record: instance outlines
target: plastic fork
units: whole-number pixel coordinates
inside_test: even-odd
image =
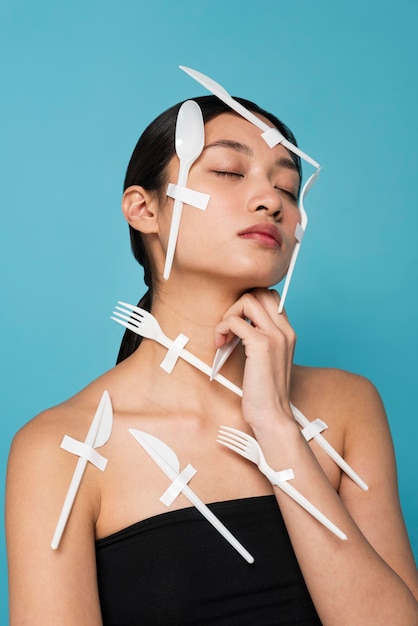
[[[303,234],[305,233],[308,221],[307,214],[304,207],[304,200],[306,195],[318,178],[320,174],[320,168],[318,168],[309,178],[304,185],[300,194],[299,203],[299,208],[301,215],[301,229]],[[284,308],[286,298],[297,259],[302,241],[297,241],[294,248],[281,295],[280,305],[279,303],[278,313],[281,314]]]
[[[261,448],[257,441],[251,436],[244,432],[230,427],[221,426],[218,436],[217,442],[225,446],[245,458],[256,464],[260,470],[269,480],[274,485],[279,487],[308,512],[338,537],[342,540],[347,540],[347,536],[298,491],[285,480],[280,479],[281,472],[275,472],[267,463]]]
[[[139,335],[156,341],[168,349],[170,348],[173,342],[163,332],[158,322],[152,314],[142,308],[123,302],[117,302],[122,306],[116,306],[117,311],[113,311],[112,319],[132,331]],[[243,397],[242,389],[221,374],[217,373],[214,375],[211,367],[183,348],[180,353],[180,357],[184,360],[224,386],[237,395]],[[368,490],[368,486],[320,433],[314,436],[314,440],[355,483],[364,491]],[[307,427],[310,423],[308,419],[295,406],[291,404],[291,409],[296,420],[301,427]],[[226,346],[229,348],[230,344]]]
[[[139,335],[156,341],[169,350],[174,342],[166,336],[155,317],[147,311],[131,304],[119,301],[111,318],[113,320]],[[187,350],[182,349],[179,356],[184,360],[210,377],[211,375],[211,367]],[[212,378],[238,395],[242,395],[241,389],[222,375],[218,374]]]

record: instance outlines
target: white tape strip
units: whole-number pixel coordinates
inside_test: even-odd
[[[166,195],[181,202],[202,210],[205,210],[210,199],[210,195],[199,192],[186,187],[171,183],[169,183],[167,188]]]
[[[296,240],[300,243],[302,240],[305,232],[301,224],[297,223],[294,236],[295,236]]]
[[[65,450],[89,461],[96,467],[102,471],[104,471],[109,460],[103,456],[93,447],[83,442],[77,440],[67,435],[65,435],[61,443],[60,447]]]
[[[160,365],[160,367],[168,373],[171,373],[178,359],[181,355],[181,352],[189,340],[189,338],[181,333],[180,333],[174,341],[168,350],[166,355]]]
[[[270,148],[272,148],[280,143],[289,150],[303,159],[310,163],[313,167],[318,168],[320,167],[318,163],[308,155],[301,150],[284,137],[277,128],[270,128],[264,131],[261,135],[264,140]]]
[[[321,419],[317,418],[308,425],[302,429],[302,433],[306,441],[309,441],[317,435],[329,427],[325,422],[324,423]]]
[[[177,477],[172,483],[169,487],[160,498],[160,501],[167,506],[170,506],[177,497],[182,491],[187,484],[196,473],[197,470],[189,463],[185,468]]]
[[[274,482],[270,478],[270,483],[271,481],[273,485],[274,484],[285,482],[289,480],[294,479],[294,473],[292,469],[287,469],[285,470],[272,472],[272,479],[274,476]]]
[[[283,141],[284,137],[277,128],[272,127],[262,133],[261,135],[264,140],[270,148],[275,146]]]

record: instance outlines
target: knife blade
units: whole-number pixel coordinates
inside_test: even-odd
[[[129,431],[143,448],[168,477],[173,481],[179,476],[180,464],[175,453],[169,446],[159,439],[148,433],[135,429],[129,429]],[[214,527],[238,552],[248,563],[254,563],[254,558],[213,513],[200,499],[187,484],[182,488],[182,492],[185,496]]]

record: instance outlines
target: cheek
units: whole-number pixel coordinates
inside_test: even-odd
[[[295,233],[297,225],[301,223],[302,217],[300,212],[298,208],[296,207],[292,207],[288,212],[288,219],[289,229],[291,232],[292,237]]]
[[[172,213],[173,208],[174,204],[174,200],[167,197],[164,202],[159,208],[158,221],[158,227],[159,237],[164,246],[166,247],[168,241],[171,223]]]
[[[209,200],[206,209],[204,210],[188,205],[184,205],[183,210],[184,217],[196,228],[203,229],[207,228],[211,229],[216,228],[217,230],[232,224],[237,224],[237,219],[243,212],[244,204],[239,194],[235,191],[220,191],[211,186],[200,185],[191,188],[202,193],[209,195]]]

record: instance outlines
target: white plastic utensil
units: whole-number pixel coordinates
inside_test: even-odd
[[[175,135],[175,147],[180,163],[177,186],[186,187],[189,171],[192,165],[201,153],[204,145],[204,125],[202,113],[198,104],[192,100],[183,103],[178,112]],[[175,250],[178,234],[183,204],[180,200],[175,199],[173,209],[163,276],[166,281],[169,278]]]
[[[173,481],[177,479],[180,472],[180,464],[176,454],[169,446],[159,439],[145,432],[135,429],[129,429],[129,431],[149,455],[169,478]],[[188,485],[184,485],[181,491],[187,498],[213,526],[238,552],[248,563],[254,563],[254,558],[200,499]]]
[[[297,241],[295,245],[286,275],[286,278],[280,298],[278,313],[281,314],[284,308],[285,302],[290,284],[296,262],[300,249],[301,241]],[[308,189],[320,173],[318,169],[310,178],[304,186],[300,195],[299,208],[301,215],[301,231],[304,235],[308,222],[308,219],[303,202],[308,183],[310,183]]]
[[[277,480],[276,476],[278,473],[273,470],[267,463],[261,448],[257,441],[248,434],[233,428],[221,426],[217,441],[230,449],[240,455],[256,464],[264,475],[269,479],[272,484],[277,486],[282,490],[338,537],[342,540],[347,540],[347,536],[332,522],[323,514],[308,500],[304,496],[285,480]]]
[[[169,350],[174,342],[165,335],[158,322],[152,314],[145,310],[125,302],[118,302],[120,306],[116,306],[111,319],[139,335],[156,341]],[[210,377],[211,375],[211,367],[190,352],[183,348],[180,352],[180,357],[184,360]],[[213,379],[240,396],[240,388],[219,373]]]
[[[337,452],[323,436],[320,432],[313,437],[313,438],[318,444],[350,478],[364,491],[368,491],[369,487],[342,457]],[[304,428],[309,427],[311,423],[301,411],[291,404],[291,410],[298,424]]]
[[[212,366],[211,374],[210,378],[212,381],[232,353],[240,341],[240,337],[234,337],[233,339],[223,346],[217,350]]]
[[[239,342],[239,338],[237,337],[221,348],[217,350],[212,366],[211,380],[214,378],[235,348]],[[297,240],[290,262],[280,300],[278,311],[279,315],[283,311],[290,283],[300,248],[301,242]],[[307,193],[319,176],[320,172],[320,167],[316,172],[312,174],[303,187],[300,196],[299,203],[299,207],[301,214],[301,221],[300,226],[303,233],[305,232],[308,221],[308,217],[304,207],[304,199]]]
[[[110,437],[113,423],[113,412],[110,397],[106,389],[102,396],[85,441],[85,445],[95,448],[100,447],[106,443]],[[71,511],[79,487],[88,461],[86,457],[79,457],[58,521],[51,544],[52,549],[57,549],[59,544]]]
[[[301,215],[301,222],[300,224],[302,235],[306,230],[308,219],[304,206],[304,200],[306,195],[318,178],[320,173],[320,167],[309,178],[304,185],[300,194],[299,203],[299,208]],[[290,262],[281,296],[278,312],[280,314],[283,310],[289,287],[300,248],[301,240],[298,240],[295,245]]]
[[[196,70],[183,66],[178,66],[185,72],[202,85],[226,104],[237,113],[263,131],[263,133],[270,134],[274,131],[279,143],[295,154],[309,163],[317,170],[306,182],[300,194],[299,205],[302,217],[301,222],[301,226],[303,233],[306,229],[307,221],[307,217],[304,207],[304,198],[309,190],[317,179],[319,174],[320,167],[317,162],[284,137],[277,129],[273,129],[256,115],[247,109],[237,101],[228,93],[224,87],[209,77]],[[288,269],[279,307],[279,313],[282,313],[296,262],[299,252],[301,242],[299,240],[295,246]],[[230,353],[225,357],[228,358]]]
[[[126,308],[116,307],[120,311],[113,311],[115,316],[110,318],[139,335],[156,341],[169,350],[173,343],[164,333],[159,325],[157,320],[148,312],[136,306],[122,302],[118,303]],[[368,489],[366,484],[347,463],[320,433],[312,437],[318,444],[350,478],[364,490]],[[180,353],[181,358],[207,375],[211,378],[212,374],[212,368],[194,355],[183,348]],[[221,374],[213,375],[213,379],[227,388],[238,396],[242,397],[242,389]],[[296,421],[304,428],[310,424],[309,420],[295,406],[291,404],[291,408]]]
[[[237,101],[218,83],[202,73],[190,68],[183,66],[178,66],[185,72],[202,85],[237,113],[253,124],[265,133],[271,131],[271,127],[252,112],[247,109]],[[320,165],[283,136],[281,136],[280,143],[289,150],[308,162],[316,168]]]

